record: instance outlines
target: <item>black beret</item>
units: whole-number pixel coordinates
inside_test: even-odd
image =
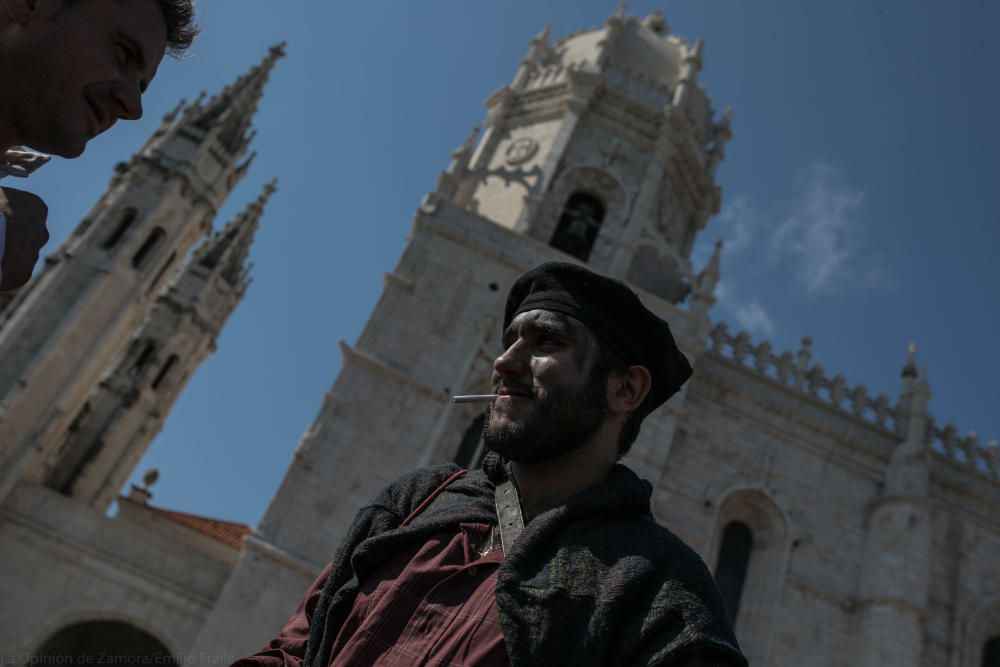
[[[576,264],[549,261],[523,274],[511,287],[506,304],[503,326],[504,331],[517,314],[536,309],[558,312],[573,317],[584,324],[628,365],[641,365],[649,369],[652,379],[650,392],[637,411],[643,419],[680,389],[692,373],[689,362],[676,345],[668,324],[644,306],[632,289],[621,281],[598,274]]]

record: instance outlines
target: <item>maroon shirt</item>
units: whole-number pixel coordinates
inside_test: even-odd
[[[475,548],[488,540],[490,528],[489,524],[460,524],[460,531],[440,533],[381,565],[366,578],[332,647],[330,667],[366,667],[422,665],[444,666],[509,667],[509,662],[495,604],[496,575],[504,554],[500,548],[481,558]],[[309,633],[309,622],[329,571],[329,565],[307,592],[302,603],[280,634],[259,653],[234,663],[234,667],[257,665],[298,667],[302,662]]]

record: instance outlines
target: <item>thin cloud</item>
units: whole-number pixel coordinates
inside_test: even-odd
[[[710,257],[715,239],[721,238],[724,244],[724,255],[726,259],[731,259],[750,246],[753,240],[757,237],[758,217],[745,194],[739,194],[731,198],[727,198],[720,212],[711,222],[712,238],[699,240],[691,259],[695,267],[703,267]]]
[[[833,166],[820,162],[815,162],[807,168],[787,215],[778,225],[770,236],[769,249],[772,261],[788,260],[792,261],[794,274],[807,294],[813,295],[838,291],[848,285],[886,283],[885,271],[873,272],[872,268],[879,265],[876,258],[865,256],[862,244],[860,220],[865,195],[861,190],[851,187]]]
[[[773,337],[777,330],[774,319],[756,297],[748,300],[739,297],[729,283],[720,280],[716,287],[715,293],[720,309],[730,316],[740,328],[755,336]]]
[[[773,319],[759,301],[754,299],[749,302],[736,306],[732,310],[737,323],[751,334],[761,335],[769,338],[775,334],[776,327]]]
[[[772,338],[779,330],[776,320],[759,298],[742,294],[753,291],[757,280],[779,273],[792,279],[796,288],[809,297],[842,293],[846,290],[862,288],[894,289],[897,282],[884,258],[864,243],[864,216],[865,192],[851,184],[835,166],[816,160],[804,169],[791,198],[777,215],[772,207],[758,208],[745,193],[729,197],[721,212],[712,222],[712,237],[701,238],[692,259],[695,267],[703,267],[707,261],[716,237],[724,240],[722,276],[741,277],[736,283],[721,281],[716,288],[717,307],[722,315],[752,335]]]
[[[730,203],[724,206],[716,220],[719,226],[723,228],[719,230],[728,255],[737,255],[750,245],[758,225],[758,217],[752,208],[746,195],[741,194],[734,197]]]

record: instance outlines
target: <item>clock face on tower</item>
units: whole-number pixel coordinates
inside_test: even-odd
[[[513,141],[508,147],[505,153],[506,162],[510,165],[514,166],[523,164],[531,159],[537,153],[539,146],[537,141],[530,137],[522,137]]]

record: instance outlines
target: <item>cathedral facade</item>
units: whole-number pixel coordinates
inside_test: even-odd
[[[795,351],[777,351],[711,318],[722,263],[719,245],[705,266],[692,266],[692,245],[722,202],[715,176],[731,134],[729,112],[717,113],[701,83],[702,45],[673,35],[661,14],[637,18],[617,10],[601,27],[554,39],[547,28],[534,38],[511,83],[489,96],[484,123],[454,153],[416,213],[410,239],[356,343],[341,342],[342,368],[297,447],[284,480],[256,530],[221,525],[197,533],[188,517],[186,539],[200,548],[166,548],[178,519],[148,505],[141,489],[121,501],[127,518],[157,539],[163,560],[155,568],[121,565],[116,582],[142,579],[141,593],[115,589],[102,607],[75,570],[76,584],[4,580],[1,590],[48,613],[45,633],[16,638],[30,652],[73,624],[119,620],[156,637],[171,654],[238,656],[254,652],[277,632],[334,551],[358,508],[394,479],[420,466],[447,461],[474,466],[482,456],[480,409],[451,403],[451,395],[487,391],[507,289],[519,274],[547,260],[574,261],[629,282],[649,308],[668,321],[695,372],[683,390],[647,419],[625,463],[654,484],[655,516],[702,555],[717,579],[751,665],[979,667],[1000,664],[1000,459],[995,442],[985,446],[929,415],[930,384],[912,348],[904,354],[898,396],[876,396],[813,363],[809,338]],[[120,548],[122,537],[98,511],[136,464],[128,446],[88,448],[102,424],[115,422],[115,432],[140,432],[140,413],[164,415],[169,404],[134,394],[135,418],[110,419],[129,391],[129,374],[154,338],[180,325],[149,316],[141,334],[90,364],[117,370],[70,402],[69,380],[84,372],[63,359],[51,363],[65,378],[51,405],[66,406],[57,416],[25,415],[15,425],[4,411],[0,529],[7,543],[26,542],[12,567],[30,573],[33,558],[57,558],[85,535],[93,551]],[[56,348],[37,348],[21,370],[0,375],[0,397],[28,391]],[[231,255],[208,248],[190,260],[214,277]],[[4,604],[0,612],[0,643],[29,622]],[[52,519],[91,507],[93,527]],[[263,199],[225,230],[240,230],[259,217]],[[172,353],[164,351],[141,377],[156,379]],[[201,285],[194,276],[157,296],[183,301],[181,285]],[[112,614],[116,595],[128,600],[128,617]],[[75,600],[72,613],[53,612],[65,595]],[[247,237],[224,230],[209,243]],[[0,329],[0,354],[8,346],[5,320]]]

